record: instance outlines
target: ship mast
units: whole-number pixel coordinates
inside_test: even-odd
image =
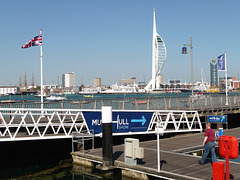
[[[34,74],[32,72],[32,91],[34,91]]]
[[[20,75],[20,80],[19,84],[20,88],[20,92],[22,90],[22,86],[21,77]]]
[[[26,71],[25,73],[25,84],[24,82],[25,87],[25,91],[27,91],[27,84]]]

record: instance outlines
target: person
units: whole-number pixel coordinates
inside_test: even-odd
[[[207,130],[205,131],[204,138],[202,146],[204,147],[204,153],[201,159],[197,162],[202,165],[205,164],[205,161],[210,151],[211,151],[211,155],[212,163],[217,161],[217,159],[215,151],[215,133],[211,128],[211,124],[209,123],[206,124]]]

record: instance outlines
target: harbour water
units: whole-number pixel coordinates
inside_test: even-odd
[[[137,98],[141,98],[160,97],[165,97],[174,96],[172,97],[181,96],[188,96],[192,93],[179,93],[181,94],[175,93],[134,93],[129,93],[124,94],[91,94],[87,95],[81,94],[71,94],[61,95],[64,96],[68,99],[66,100],[80,100],[103,99],[120,99]],[[24,99],[31,102],[32,101],[36,101],[40,102],[40,98],[35,98],[34,95],[3,95],[1,96],[0,97],[0,101],[5,100],[13,100]]]
[[[127,180],[129,179],[115,174],[111,175],[105,175],[100,171],[96,169],[93,169],[78,165],[73,165],[70,153],[72,148],[71,143],[71,139],[64,139],[62,140],[45,140],[18,142],[2,142],[1,144],[0,153],[5,155],[1,156],[0,171],[0,179],[9,179],[24,180],[28,179],[47,180],[45,179],[54,180],[69,180],[92,179],[122,179]],[[99,147],[101,143],[101,139],[97,139],[96,146]]]
[[[117,172],[111,175],[105,174],[97,169],[93,169],[78,165],[72,164],[72,160],[70,155],[71,149],[71,140],[48,140],[44,141],[38,140],[39,141],[21,142],[16,142],[2,143],[1,146],[0,153],[5,155],[1,157],[0,172],[0,179],[9,179],[24,180],[28,179],[47,180],[45,179],[54,180],[79,180],[83,179],[88,180],[88,179],[95,180],[100,179],[129,180],[131,178],[123,177]],[[100,140],[98,138],[96,146],[99,147]],[[121,141],[119,137],[118,139],[119,143]]]
[[[83,180],[81,179],[90,180],[96,180],[103,179],[108,180],[112,179],[117,180],[130,180],[130,178],[117,175],[105,175],[101,172],[98,170],[86,169],[86,167],[78,165],[74,165],[70,162],[70,158],[69,160],[61,161],[60,164],[59,164],[55,166],[51,166],[48,164],[35,165],[14,169],[13,171],[9,171],[5,172],[5,175],[1,176],[1,179],[11,179],[24,180],[28,179],[47,180],[45,179],[52,180]]]

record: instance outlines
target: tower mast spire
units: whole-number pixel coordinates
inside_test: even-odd
[[[156,45],[155,40],[157,32],[156,31],[156,26],[155,13],[155,9],[153,9],[153,32],[152,47],[152,90],[154,90],[156,85],[156,47],[155,47]]]
[[[153,30],[152,49],[152,78],[145,88],[147,90],[153,90],[158,89],[160,88],[161,78],[160,73],[166,60],[166,47],[164,42],[157,32],[156,28],[155,9],[153,9]]]

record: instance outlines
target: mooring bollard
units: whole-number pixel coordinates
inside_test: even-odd
[[[113,149],[112,132],[112,107],[110,106],[103,106],[102,109],[102,149],[103,163],[103,167],[109,167],[113,165]]]

